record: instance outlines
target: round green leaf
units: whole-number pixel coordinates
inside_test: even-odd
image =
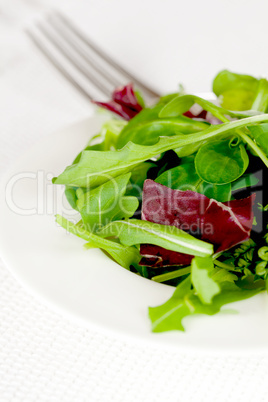
[[[209,183],[216,184],[225,184],[230,183],[236,180],[244,173],[247,168],[249,163],[249,159],[246,151],[244,145],[240,143],[235,146],[232,145],[230,139],[226,140],[214,141],[203,145],[199,150],[195,158],[195,163],[196,171],[200,178]]]

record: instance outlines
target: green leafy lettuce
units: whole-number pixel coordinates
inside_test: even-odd
[[[72,208],[80,214],[80,221],[75,224],[57,214],[56,221],[63,228],[86,242],[85,249],[100,248],[122,267],[159,283],[163,282],[176,286],[173,296],[164,305],[148,308],[153,332],[184,330],[183,318],[198,314],[213,315],[221,311],[222,307],[231,303],[251,297],[268,287],[268,235],[265,231],[253,233],[250,239],[226,251],[213,255],[213,246],[173,226],[163,225],[139,219],[141,212],[142,188],[147,177],[173,189],[194,191],[221,202],[232,201],[242,192],[248,195],[252,193],[252,188],[259,183],[259,177],[255,174],[262,166],[265,185],[268,162],[268,80],[223,70],[213,80],[213,90],[218,99],[216,103],[183,92],[166,95],[150,108],[145,107],[140,94],[136,92],[137,99],[144,109],[128,122],[117,119],[108,120],[97,134],[53,182],[65,186],[65,195]],[[139,265],[141,258],[139,246],[145,244],[161,247],[172,252],[184,253],[194,256],[190,266],[165,266],[159,267]],[[212,119],[188,118],[184,114],[196,104],[216,118],[219,124],[211,125]],[[267,222],[267,198],[264,203],[260,200],[255,209],[254,225],[258,226],[261,213],[262,225],[266,230]]]

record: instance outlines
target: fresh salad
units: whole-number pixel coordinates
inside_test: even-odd
[[[123,268],[150,280],[174,286],[175,290],[173,296],[161,306],[149,307],[149,315],[152,325],[152,331],[184,330],[182,321],[184,317],[197,314],[215,315],[226,304],[251,297],[266,289],[268,281],[268,200],[266,192],[268,157],[268,80],[223,70],[213,80],[213,91],[216,96],[213,102],[194,95],[186,94],[181,86],[180,92],[163,96],[151,107],[146,106],[140,93],[130,84],[115,90],[109,103],[94,102],[112,112],[111,119],[105,122],[98,135],[91,139],[87,146],[61,174],[53,179],[53,183],[66,186],[65,193],[70,204],[80,215],[80,220],[75,224],[57,214],[56,221],[66,230],[84,240],[86,249],[100,248]]]

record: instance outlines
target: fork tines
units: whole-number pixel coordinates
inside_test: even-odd
[[[131,82],[142,91],[145,98],[149,103],[159,98],[159,94],[153,90],[127,71],[108,55],[104,52],[78,29],[70,20],[58,12],[56,12],[45,19],[42,23],[38,23],[35,27],[26,31],[34,43],[61,73],[84,95],[90,99],[98,99],[100,94],[109,97],[114,88],[126,83]]]

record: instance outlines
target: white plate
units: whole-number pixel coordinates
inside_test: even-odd
[[[226,309],[235,308],[239,314],[221,313],[210,317],[202,315],[184,319],[186,332],[175,331],[166,333],[156,334],[150,332],[150,322],[147,315],[148,306],[156,306],[163,303],[172,295],[174,288],[142,278],[122,268],[107,257],[99,250],[83,250],[84,241],[69,234],[55,224],[54,214],[63,212],[68,215],[66,199],[64,203],[63,186],[53,186],[50,181],[52,176],[57,175],[72,161],[74,157],[85,145],[90,137],[98,131],[105,116],[99,115],[62,130],[38,144],[22,159],[6,177],[1,187],[0,216],[0,243],[2,255],[12,273],[33,293],[51,306],[78,321],[116,332],[118,336],[134,337],[142,341],[156,342],[166,346],[190,351],[221,352],[233,351],[240,352],[261,352],[268,351],[268,296],[263,293],[248,300],[227,305]]]

